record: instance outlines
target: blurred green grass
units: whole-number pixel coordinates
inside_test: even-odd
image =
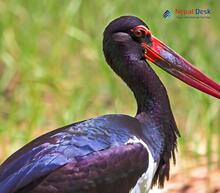
[[[109,68],[106,64],[102,52],[102,32],[110,20],[122,15],[135,15],[146,21],[153,34],[163,41],[217,81],[220,82],[220,68],[219,64],[220,54],[219,38],[220,34],[220,11],[220,5],[218,1],[205,0],[199,1],[149,1],[143,0],[135,1],[117,0],[107,1],[95,0],[91,1],[81,0],[65,0],[61,1],[55,0],[44,0],[40,1],[28,0],[10,0],[0,2],[0,129],[0,162],[31,139],[55,128],[80,120],[89,118],[108,113],[122,113],[134,115],[136,110],[135,102],[132,94],[125,85]],[[182,135],[179,141],[181,150],[185,155],[206,156],[208,165],[216,159],[220,164],[220,105],[218,100],[203,94],[187,86],[171,77],[159,69],[154,67],[167,88],[174,114]],[[213,11],[210,19],[163,19],[162,14],[166,9],[175,10],[175,8],[189,9],[196,8],[209,8]]]

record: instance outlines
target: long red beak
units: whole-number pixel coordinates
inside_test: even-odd
[[[197,69],[189,62],[174,51],[167,46],[162,42],[152,35],[151,36],[151,41],[148,43],[142,43],[142,46],[146,49],[145,58],[149,60],[153,63],[157,65],[172,75],[176,77],[191,86],[200,90],[201,91],[220,99],[220,85],[208,77],[200,71]]]

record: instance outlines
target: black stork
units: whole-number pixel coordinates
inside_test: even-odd
[[[186,60],[176,53],[155,37],[153,35],[145,23],[136,17],[132,16],[122,16],[111,22],[106,28],[104,32],[103,49],[107,62],[114,71],[126,82],[128,86],[133,92],[137,102],[137,114],[133,117],[121,114],[110,114],[71,124],[48,133],[34,140],[19,150],[7,159],[0,167],[0,193],[130,193],[146,193],[153,185],[158,184],[161,188],[164,184],[164,181],[169,178],[170,163],[170,159],[175,160],[175,152],[179,133],[171,110],[166,90],[158,77],[146,61],[146,59],[164,69],[164,70],[188,84],[204,92],[217,98],[220,98],[220,85],[216,83],[202,73],[194,67]]]

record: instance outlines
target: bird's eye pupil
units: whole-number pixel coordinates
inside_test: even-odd
[[[131,31],[134,37],[135,36],[137,38],[144,38],[149,35],[151,35],[151,34],[150,30],[145,27],[146,26],[140,25],[138,26],[134,27],[136,28],[131,29]]]
[[[139,30],[134,31],[136,32],[134,33],[136,37],[143,37],[144,35],[144,34],[143,30],[137,29]]]

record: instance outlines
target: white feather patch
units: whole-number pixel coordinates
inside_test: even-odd
[[[142,175],[139,179],[134,187],[130,191],[130,193],[148,193],[151,187],[152,181],[158,166],[158,163],[155,161],[154,160],[150,151],[147,145],[143,140],[139,139],[135,136],[134,137],[134,138],[129,140],[126,144],[139,143],[141,144],[147,149],[149,157],[149,161],[147,171],[144,173]]]

